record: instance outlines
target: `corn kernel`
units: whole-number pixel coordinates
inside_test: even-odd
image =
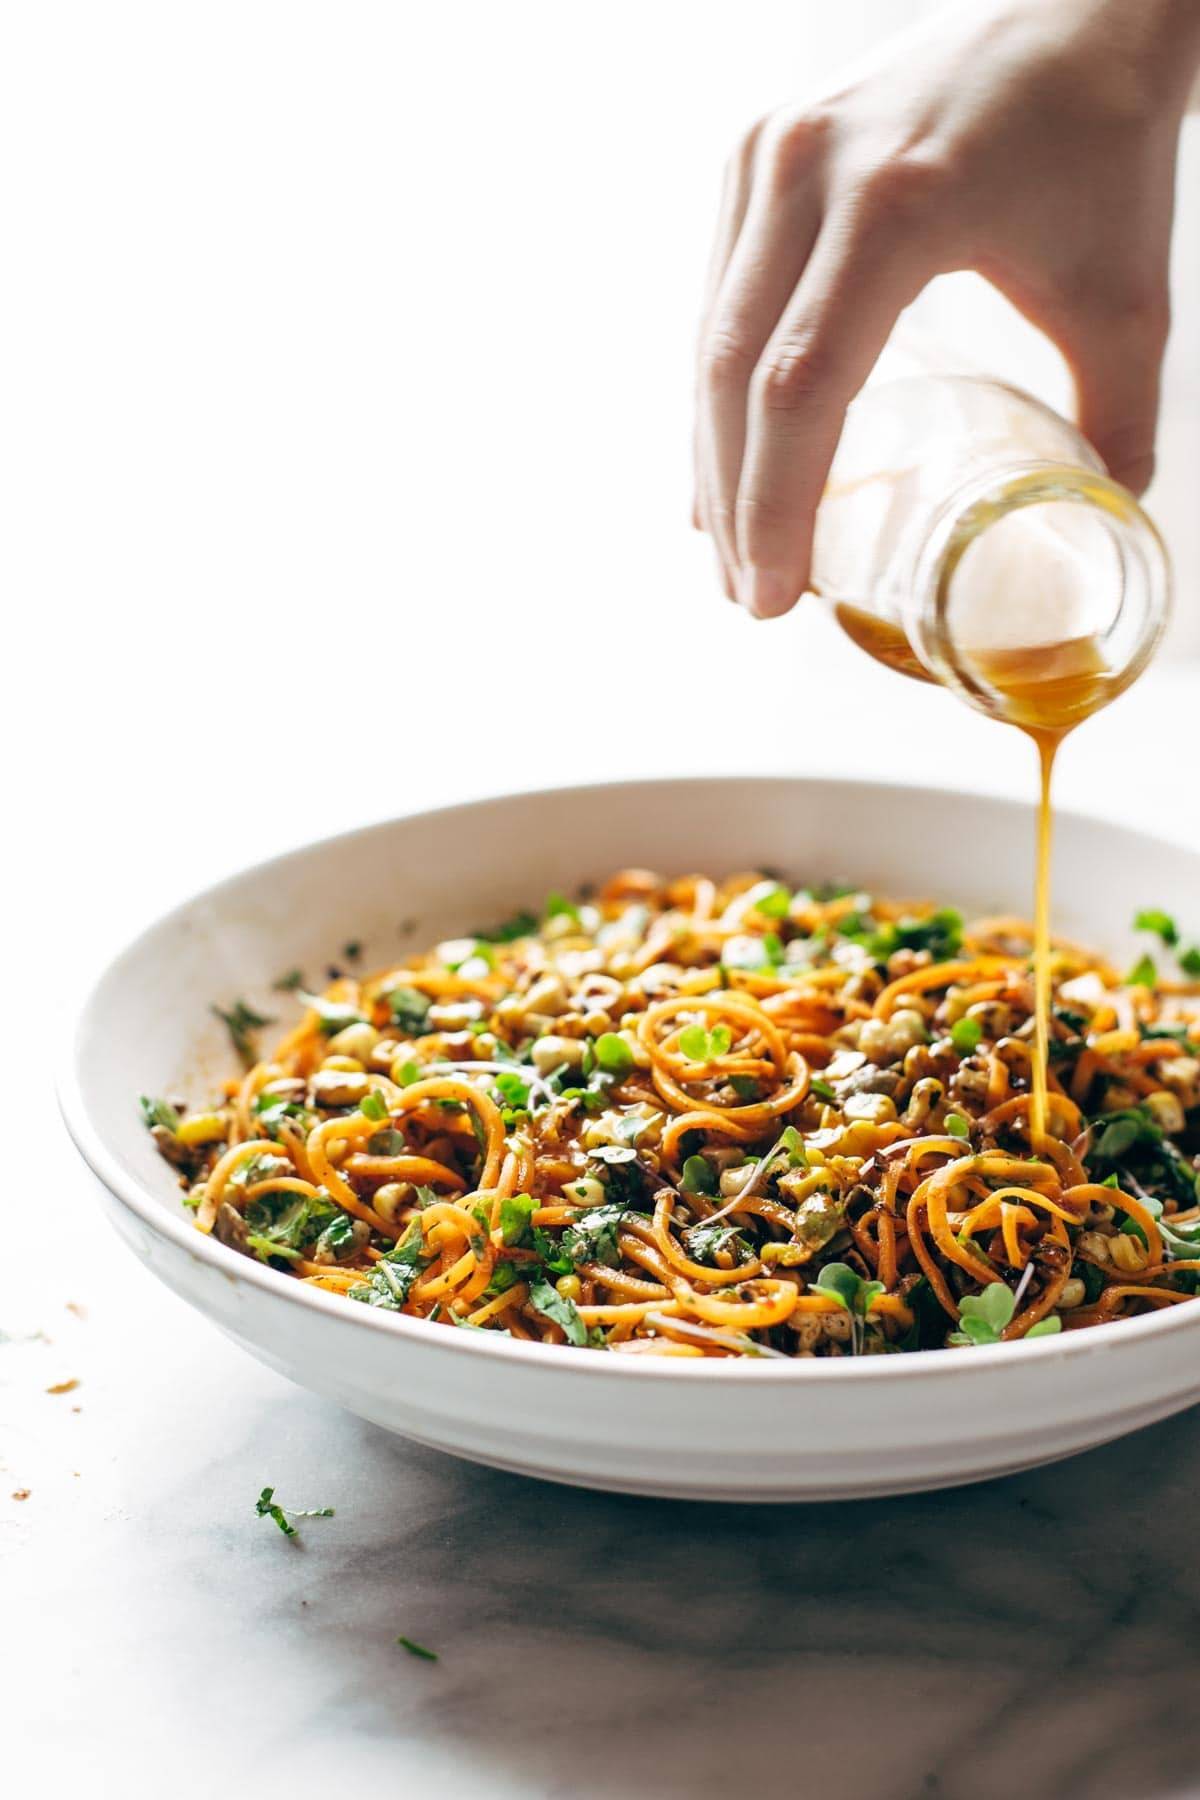
[[[176,1134],[180,1142],[189,1146],[198,1146],[222,1140],[228,1135],[228,1126],[225,1116],[218,1112],[205,1112],[196,1114],[182,1121]]]

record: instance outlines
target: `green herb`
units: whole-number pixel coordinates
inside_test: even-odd
[[[681,1185],[686,1192],[699,1194],[715,1195],[717,1191],[717,1183],[713,1169],[706,1159],[699,1155],[688,1156],[683,1165],[681,1175]]]
[[[1182,972],[1190,978],[1195,979],[1200,979],[1200,946],[1193,946],[1178,955],[1178,963]]]
[[[291,1519],[304,1518],[333,1517],[335,1509],[331,1507],[301,1510],[285,1509],[274,1501],[275,1488],[268,1486],[261,1491],[255,1506],[257,1517],[271,1517],[282,1532],[291,1539],[299,1535]]]
[[[404,1238],[374,1266],[366,1283],[349,1290],[348,1298],[386,1310],[401,1311],[424,1262],[423,1232],[418,1220],[405,1234]]]
[[[561,1244],[573,1263],[598,1263],[615,1269],[619,1264],[618,1231],[627,1209],[622,1200],[594,1207],[564,1227]]]
[[[1015,1310],[1015,1295],[1004,1282],[991,1282],[976,1295],[966,1295],[960,1300],[960,1328],[947,1336],[948,1345],[986,1345],[1000,1342],[1005,1328],[1011,1323]],[[1024,1335],[1028,1338],[1051,1335],[1061,1330],[1061,1320],[1055,1313],[1031,1327]]]
[[[274,1022],[269,1016],[259,1014],[240,998],[227,1010],[214,1005],[210,1009],[214,1015],[223,1021],[236,1051],[248,1066],[256,1060],[255,1048],[251,1036],[252,1032]]]
[[[690,1258],[698,1263],[715,1266],[717,1254],[724,1251],[733,1252],[735,1262],[746,1261],[750,1253],[750,1248],[736,1226],[699,1224],[684,1230],[683,1242]]]
[[[1157,968],[1153,959],[1148,955],[1143,955],[1128,973],[1126,977],[1127,984],[1154,988],[1157,982]]]
[[[950,1030],[950,1035],[955,1048],[964,1055],[969,1055],[977,1048],[982,1038],[983,1030],[981,1022],[977,1019],[964,1016],[954,1022]]]
[[[421,1079],[423,1072],[420,1064],[410,1059],[403,1063],[398,1070],[393,1070],[393,1078],[398,1086],[405,1087],[410,1086]]]
[[[389,1158],[403,1155],[408,1147],[403,1134],[392,1126],[371,1134],[367,1141],[366,1148],[369,1155],[377,1157]]]
[[[348,1216],[325,1194],[295,1196],[289,1191],[260,1193],[245,1206],[244,1216],[249,1236],[255,1240],[251,1245],[262,1261],[278,1255],[290,1261],[320,1241],[335,1224],[339,1227],[332,1241],[347,1244],[353,1241],[353,1225]],[[255,1186],[260,1180],[281,1179],[292,1166],[285,1159],[270,1157],[253,1158],[242,1167],[250,1170],[246,1181],[238,1185]]]
[[[366,1095],[361,1102],[359,1110],[366,1118],[379,1122],[388,1118],[388,1111],[385,1099],[380,1091],[374,1090]]]
[[[543,1266],[543,1271],[554,1276],[560,1276],[573,1272],[574,1262],[561,1241],[554,1239],[543,1227],[533,1226],[530,1232],[533,1247]]]
[[[948,1113],[945,1118],[944,1123],[946,1132],[955,1138],[964,1139],[968,1138],[970,1133],[970,1123],[963,1115],[956,1113]]]
[[[303,984],[304,977],[302,971],[298,968],[294,968],[277,979],[272,985],[274,991],[283,992],[290,992],[299,989]]]
[[[595,1042],[594,1049],[597,1066],[604,1072],[618,1078],[627,1075],[634,1066],[633,1052],[627,1041],[615,1033],[603,1033]]]
[[[822,1268],[814,1285],[817,1290],[835,1299],[841,1307],[850,1314],[852,1329],[852,1348],[860,1352],[864,1341],[865,1325],[874,1298],[885,1291],[884,1284],[875,1280],[866,1280],[845,1262],[831,1262]]]
[[[529,1291],[530,1302],[534,1309],[561,1327],[569,1343],[582,1348],[587,1342],[587,1330],[574,1303],[561,1294],[549,1283],[543,1280],[532,1284]]]
[[[810,1092],[827,1103],[836,1104],[837,1098],[835,1091],[831,1085],[822,1078],[813,1076],[810,1080]]]
[[[1156,909],[1145,909],[1137,913],[1133,922],[1135,930],[1143,930],[1156,934],[1165,946],[1174,947],[1179,941],[1179,932],[1174,919],[1164,911]]]
[[[518,1244],[524,1239],[529,1228],[533,1213],[537,1208],[538,1203],[534,1197],[528,1194],[517,1194],[501,1200],[500,1215],[501,1242],[510,1247]]]
[[[505,1292],[521,1280],[521,1273],[517,1266],[510,1262],[496,1263],[492,1276],[484,1293],[485,1297],[491,1298]]]
[[[342,955],[348,960],[352,962],[358,961],[362,954],[362,943],[358,940],[349,940],[342,948]]]
[[[789,1125],[781,1134],[777,1147],[786,1152],[790,1167],[808,1166],[808,1160],[804,1149],[803,1140],[797,1128]]]
[[[791,894],[789,889],[784,885],[768,881],[758,884],[747,897],[752,907],[765,917],[773,919],[782,919],[786,917],[791,905]]]
[[[273,1133],[278,1130],[284,1119],[306,1120],[309,1114],[303,1104],[281,1095],[263,1091],[256,1096],[253,1107],[256,1118],[267,1131]]]
[[[551,892],[545,901],[544,915],[547,920],[560,916],[568,918],[577,926],[580,922],[579,908],[559,892]]]
[[[1195,1054],[1198,1046],[1192,1031],[1186,1023],[1170,1024],[1142,1025],[1140,1029],[1141,1040],[1171,1040],[1177,1043],[1189,1054]]]
[[[1085,1300],[1090,1306],[1098,1299],[1105,1285],[1104,1273],[1096,1264],[1079,1259],[1072,1266],[1072,1275],[1083,1281],[1085,1290]]]
[[[344,1002],[330,1000],[301,991],[300,997],[308,1008],[317,1015],[318,1027],[322,1035],[332,1036],[352,1025],[366,1022],[363,1013],[356,1007]]]
[[[506,1071],[495,1076],[493,1083],[494,1088],[508,1108],[514,1111],[522,1110],[528,1107],[530,1090],[527,1082],[514,1072]]]
[[[144,1122],[148,1128],[160,1127],[173,1135],[178,1132],[181,1122],[180,1114],[164,1099],[141,1095],[139,1099],[139,1106]]]
[[[410,986],[400,985],[385,995],[393,1023],[410,1036],[421,1035],[428,1030],[427,1017],[431,1004],[429,997]]]
[[[495,928],[478,931],[475,935],[478,940],[501,944],[510,943],[531,935],[537,931],[538,921],[534,915],[527,910],[521,910]]]
[[[398,1645],[403,1647],[412,1655],[421,1659],[435,1662],[440,1659],[438,1653],[401,1634],[396,1641]]]
[[[710,1032],[700,1025],[695,1024],[685,1028],[680,1034],[679,1047],[685,1056],[695,1062],[708,1062],[727,1053],[732,1044],[732,1031],[727,1025],[719,1024]]]

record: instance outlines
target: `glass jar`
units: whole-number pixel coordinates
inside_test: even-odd
[[[850,636],[879,660],[912,676],[943,683],[975,707],[1012,723],[1066,729],[1128,686],[1145,667],[1164,629],[1170,606],[1169,564],[1159,534],[1132,494],[1108,477],[1097,454],[1073,426],[1024,392],[974,374],[892,373],[898,363],[886,360],[850,408],[817,518],[812,582]]]

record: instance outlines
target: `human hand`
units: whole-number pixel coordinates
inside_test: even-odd
[[[971,0],[888,45],[870,64],[820,100],[774,112],[750,131],[729,163],[700,340],[694,521],[714,538],[727,592],[760,618],[784,614],[807,586],[814,517],[848,405],[869,373],[903,308],[939,273],[968,268],[983,274],[1060,347],[1076,380],[1078,423],[1116,478],[1140,493],[1152,476],[1160,365],[1169,324],[1168,263],[1178,129],[1200,53],[1200,0]]]

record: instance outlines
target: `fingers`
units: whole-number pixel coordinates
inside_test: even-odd
[[[746,442],[736,505],[735,533],[741,603],[758,617],[776,617],[790,609],[808,583],[814,519],[848,406],[872,368],[899,315],[938,267],[930,233],[920,230],[888,180],[838,205],[826,218],[808,267],[763,353],[750,385]]]
[[[705,524],[714,537],[728,588],[736,582],[738,566],[735,514],[746,432],[748,394],[754,370],[805,267],[819,228],[820,202],[817,147],[809,134],[792,127],[783,139],[771,145],[762,144],[744,221],[710,311],[701,353],[701,385],[698,408],[701,464],[705,489]]]
[[[705,286],[705,297],[699,337],[702,349],[706,336],[711,309],[742,226],[750,196],[755,148],[762,128],[761,122],[751,129],[726,167],[717,227],[711,252]],[[694,463],[693,525],[698,529],[706,529],[702,473],[700,412],[697,407],[693,441]]]
[[[1081,432],[1097,450],[1110,474],[1134,493],[1140,495],[1152,480],[1162,360],[1169,327],[1169,306],[1165,280],[1159,290],[1125,310],[1071,315],[1063,330],[1055,333],[1075,379],[1078,421]]]

